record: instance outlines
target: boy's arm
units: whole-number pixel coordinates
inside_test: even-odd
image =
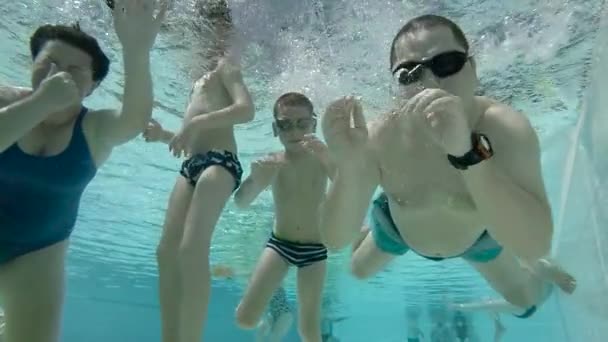
[[[219,110],[195,116],[190,123],[191,125],[205,129],[212,129],[231,126],[248,122],[254,119],[254,106],[249,92],[245,84],[240,70],[237,66],[233,65],[228,62],[221,62],[226,64],[222,66],[221,75],[224,86],[233,101],[231,105]]]
[[[163,129],[161,133],[160,140],[158,140],[168,145],[175,135],[175,133],[171,131]]]
[[[250,175],[243,182],[237,191],[234,196],[234,200],[237,207],[241,209],[247,209],[255,199],[263,190],[267,188],[269,184],[263,184],[256,181]]]
[[[234,195],[235,204],[241,209],[248,208],[258,195],[272,183],[282,163],[279,156],[272,156],[272,155],[260,160],[253,162],[251,166],[251,173],[242,184]]]
[[[169,144],[175,135],[172,131],[165,129],[158,121],[153,118],[151,118],[148,123],[148,125],[143,133],[143,136],[146,142],[160,142],[164,143]]]

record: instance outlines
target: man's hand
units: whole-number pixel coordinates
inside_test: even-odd
[[[350,96],[336,100],[329,105],[322,119],[322,129],[328,148],[333,160],[339,163],[348,163],[361,157],[368,141],[368,132],[361,105],[358,100]]]

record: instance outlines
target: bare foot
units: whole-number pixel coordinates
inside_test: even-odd
[[[228,266],[222,265],[215,265],[217,266],[213,266],[211,270],[211,274],[216,277],[223,278],[230,278],[234,277],[234,273],[233,269]]]
[[[571,275],[565,271],[559,266],[544,259],[540,259],[538,262],[538,271],[541,276],[551,282],[558,286],[561,290],[568,294],[572,294],[576,288],[576,279]]]

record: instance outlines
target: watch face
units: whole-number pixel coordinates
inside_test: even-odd
[[[479,141],[482,147],[487,151],[491,151],[491,146],[488,140],[485,136],[480,136]]]
[[[491,144],[489,140],[485,135],[481,134],[480,133],[477,137],[477,152],[478,154],[481,158],[483,160],[490,158],[493,154],[493,150]]]

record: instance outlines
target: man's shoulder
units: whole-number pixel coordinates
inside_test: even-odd
[[[484,111],[481,126],[492,131],[500,130],[513,133],[529,131],[532,127],[531,123],[526,114],[506,104],[494,101],[487,105]]]
[[[512,143],[516,140],[525,144],[532,143],[537,143],[538,138],[535,130],[526,114],[506,104],[497,102],[493,102],[485,109],[481,124],[479,126],[481,133],[487,134],[493,142],[495,139],[497,142],[501,141],[506,145],[520,145]]]

